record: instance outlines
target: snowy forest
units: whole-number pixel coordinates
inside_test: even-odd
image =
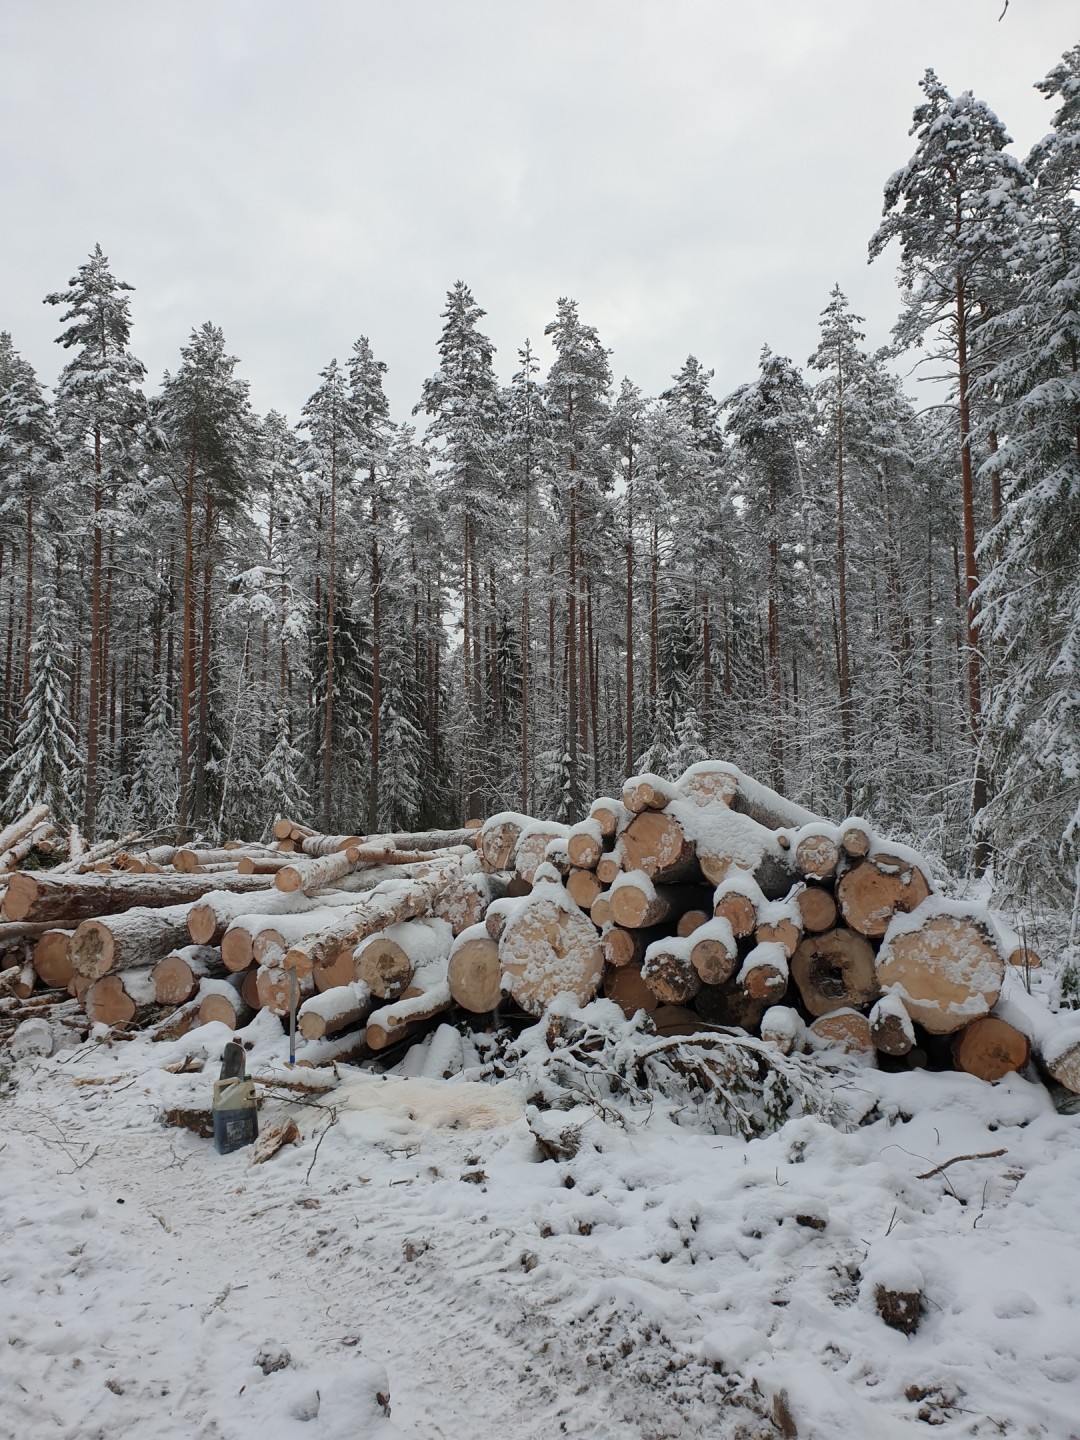
[[[899,267],[899,314],[891,347],[873,352],[842,288],[807,302],[821,311],[818,348],[804,360],[762,349],[758,371],[726,398],[713,394],[708,357],[673,358],[671,387],[651,397],[617,374],[614,357],[573,298],[559,298],[543,334],[498,371],[478,285],[452,284],[427,379],[409,417],[390,416],[377,349],[362,335],[324,366],[299,416],[255,413],[239,360],[215,323],[197,325],[155,391],[137,354],[138,299],[98,245],[66,285],[47,296],[65,360],[51,395],[5,331],[0,337],[0,807],[8,819],[39,800],[91,837],[134,832],[213,837],[265,834],[278,814],[310,819],[329,833],[450,825],[508,808],[570,821],[636,771],[673,775],[704,756],[722,756],[816,811],[837,818],[855,812],[973,876],[992,868],[1000,893],[1023,905],[1076,912],[1080,858],[1080,45],[1039,83],[1053,114],[1047,136],[1024,158],[1013,154],[1003,123],[972,93],[951,94],[927,72],[902,167],[888,179],[870,260]],[[908,382],[914,363],[938,380],[929,403]]]

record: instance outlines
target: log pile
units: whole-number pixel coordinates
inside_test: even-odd
[[[214,849],[138,846],[132,838],[93,850],[72,844],[69,860],[50,869],[9,873],[0,910],[8,993],[26,1005],[34,991],[75,997],[92,1023],[131,1027],[155,1021],[162,1036],[216,1021],[237,1029],[259,1008],[295,1020],[300,1064],[387,1054],[448,1018],[483,1028],[508,1017],[539,1017],[560,994],[583,1004],[602,995],[630,1016],[643,1009],[664,1036],[738,1026],[788,1053],[829,1050],[892,1068],[950,1065],[990,1081],[1034,1063],[1059,1083],[1080,1093],[1080,1017],[1072,1026],[1031,999],[1017,976],[1039,962],[981,911],[938,896],[922,856],[882,838],[857,816],[833,826],[719,760],[693,766],[675,782],[650,774],[628,778],[620,796],[598,798],[583,821],[570,827],[507,811],[463,830],[384,836],[323,835],[290,820],[278,821],[273,845],[235,843]],[[12,848],[37,831],[45,818],[32,811],[0,836]]]

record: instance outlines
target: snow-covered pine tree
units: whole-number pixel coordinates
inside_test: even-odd
[[[141,389],[146,369],[128,348],[131,324],[129,294],[134,287],[115,278],[99,244],[69,282],[67,290],[46,295],[47,304],[66,306],[60,322],[68,326],[57,342],[75,353],[61,373],[56,392],[57,418],[73,480],[90,502],[78,518],[88,525],[90,584],[90,632],[87,642],[88,670],[83,829],[89,838],[95,835],[98,786],[98,755],[104,711],[103,694],[108,678],[102,672],[107,643],[104,583],[108,561],[119,540],[122,488],[134,473],[147,406]],[[102,515],[107,506],[113,510],[107,545]]]
[[[48,804],[56,826],[68,825],[78,817],[80,762],[69,713],[64,636],[54,597],[42,597],[39,621],[31,647],[31,685],[23,701],[14,747],[4,767],[4,810],[9,820],[39,803]]]

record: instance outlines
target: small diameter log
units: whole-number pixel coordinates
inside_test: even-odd
[[[873,833],[868,823],[858,817],[850,817],[841,825],[840,843],[845,854],[852,859],[861,859],[869,854],[873,841]]]
[[[1013,948],[1008,954],[1007,963],[1011,966],[1029,969],[1041,968],[1042,963],[1038,954],[1032,948],[1022,945]]]
[[[522,829],[533,823],[532,818],[519,812],[505,811],[489,818],[476,834],[476,847],[485,870],[496,872],[513,869],[513,857]]]
[[[34,806],[17,819],[0,831],[0,856],[10,850],[48,818],[50,811],[48,804],[39,804]]]
[[[598,895],[593,901],[589,913],[594,925],[601,929],[612,923],[610,896],[605,890]]]
[[[189,945],[174,951],[158,962],[151,970],[157,1004],[183,1005],[196,994],[202,979],[220,978],[224,972],[219,950],[214,947]]]
[[[669,936],[653,942],[647,949],[641,967],[642,978],[660,1003],[681,1004],[693,999],[701,988],[701,980],[691,960],[691,939]]]
[[[791,1007],[780,1005],[772,1005],[762,1016],[760,1027],[761,1038],[774,1045],[782,1054],[789,1055],[805,1048],[806,1043],[806,1025],[799,1013]]]
[[[496,900],[506,896],[509,874],[479,872],[474,874],[462,874],[433,904],[433,915],[448,922],[455,937],[483,921],[489,906]]]
[[[799,911],[804,931],[819,933],[832,929],[836,926],[838,918],[838,910],[834,896],[831,890],[822,886],[807,885],[798,892],[795,898]]]
[[[801,912],[795,900],[766,902],[758,911],[758,922],[755,932],[755,941],[758,945],[775,943],[781,945],[786,958],[791,958],[802,939],[803,930]]]
[[[691,939],[690,958],[694,968],[703,983],[709,985],[721,985],[731,979],[738,966],[738,945],[730,922],[722,917],[715,917],[693,932]]]
[[[820,882],[830,881],[835,877],[842,855],[839,835],[833,826],[814,825],[801,828],[794,836],[792,844],[795,867],[804,879]]]
[[[303,942],[303,947],[315,968],[329,964],[345,949],[353,950],[364,939],[387,927],[415,917],[428,915],[436,898],[460,873],[461,859],[454,857],[431,862],[419,873],[406,880],[383,882],[354,909],[342,912],[342,917],[313,940]]]
[[[447,922],[429,918],[415,918],[388,928],[364,940],[355,951],[357,979],[368,985],[373,995],[379,999],[393,1001],[402,996],[418,972],[439,965],[445,966],[453,941],[451,928]]]
[[[1002,994],[995,1008],[995,1014],[1028,1036],[1038,1065],[1053,1079],[1073,1093],[1080,1094],[1080,1014],[1071,1011],[1052,1014],[1034,997],[1028,994],[1015,972],[1011,971],[1006,975]]]
[[[790,854],[781,843],[786,837],[759,823],[753,817],[721,804],[702,808],[685,799],[671,805],[666,813],[677,819],[687,836],[695,841],[698,865],[706,880],[713,885],[718,885],[730,876],[737,877],[740,871],[752,877],[768,898],[786,895],[798,877]]]
[[[298,1013],[298,1031],[304,1040],[317,1040],[349,1028],[367,1019],[372,1010],[372,994],[363,982],[356,981],[351,984],[324,991],[305,1000]]]
[[[666,937],[668,933],[664,927],[654,927],[647,929],[628,929],[610,922],[600,931],[600,945],[606,966],[613,968],[641,964],[648,946],[655,941]]]
[[[221,1023],[231,1030],[242,1028],[252,1017],[254,1009],[244,994],[244,979],[238,976],[227,979],[204,979],[200,984],[197,996],[199,1024]]]
[[[900,997],[894,993],[888,993],[875,1003],[869,1014],[869,1022],[872,1041],[879,1053],[897,1057],[905,1056],[911,1051],[915,1043],[915,1034],[913,1024]]]
[[[600,857],[595,868],[597,876],[602,885],[610,886],[624,870],[630,868],[625,849],[620,835],[612,849]]]
[[[279,855],[260,857],[243,854],[238,859],[236,865],[237,873],[243,875],[251,875],[274,876],[283,868],[290,863],[285,856]]]
[[[1000,997],[1006,965],[990,922],[976,911],[952,902],[928,899],[911,915],[898,915],[889,926],[877,958],[877,980],[882,989],[896,991],[914,1021],[935,1035],[951,1034],[992,1009]]]
[[[335,853],[342,852],[363,843],[363,837],[355,835],[336,835],[314,834],[302,838],[299,842],[300,852],[311,858],[321,858]]]
[[[657,1035],[666,1038],[699,1034],[715,1028],[713,1024],[688,1007],[676,1005],[660,1005],[650,1013],[649,1018]]]
[[[262,1007],[258,990],[258,979],[259,965],[253,964],[247,971],[240,975],[230,977],[225,983],[235,984],[239,980],[241,997],[253,1013]]]
[[[82,1000],[87,1016],[92,1022],[113,1026],[131,1023],[141,1015],[147,1015],[156,1003],[150,969],[144,968],[137,970],[129,970],[124,973],[104,974],[91,983]]]
[[[572,866],[583,869],[594,869],[606,850],[605,837],[598,820],[591,817],[570,828],[567,834],[567,853]]]
[[[235,868],[239,859],[245,854],[262,856],[262,847],[246,847],[242,850],[219,848],[202,850],[190,848],[183,848],[176,850],[172,862],[174,869],[182,873],[196,873],[200,867],[206,867],[223,865],[229,868]]]
[[[354,862],[350,860],[348,852],[334,852],[329,855],[288,865],[279,870],[274,877],[274,886],[282,892],[290,893],[300,890],[309,895],[316,890],[331,885],[354,869]]]
[[[304,941],[317,935],[336,920],[341,912],[341,906],[322,906],[274,916],[248,917],[251,959],[260,963],[266,959],[271,948],[277,946],[285,953],[297,948],[297,956],[289,963],[304,971],[310,971],[312,967],[311,959],[301,950]],[[236,969],[241,967],[231,964],[229,968]],[[233,933],[231,926],[226,938]]]
[[[70,955],[70,942],[74,931],[63,929],[49,929],[39,936],[35,943],[32,958],[33,967],[41,983],[47,987],[66,989],[74,973]]]
[[[923,871],[911,857],[884,852],[878,852],[853,865],[840,879],[836,888],[836,897],[842,918],[850,928],[872,939],[879,939],[884,936],[894,915],[911,913],[931,894],[931,887]]]
[[[640,870],[656,881],[674,882],[697,878],[699,873],[694,842],[689,838],[676,818],[671,814],[655,810],[646,810],[634,818],[620,837],[626,858],[624,862],[626,870]]]
[[[876,1052],[871,1035],[869,1022],[866,1016],[855,1009],[841,1008],[818,1018],[810,1025],[808,1033],[816,1048],[839,1049],[848,1055],[876,1065]]]
[[[450,1008],[452,1001],[448,985],[444,981],[421,994],[395,1002],[376,1011],[369,1018],[364,1038],[369,1050],[381,1051],[411,1033]]]
[[[776,942],[758,943],[747,955],[736,978],[736,983],[745,990],[750,999],[774,1004],[782,998],[787,989],[789,976],[788,957],[784,947]]]
[[[280,817],[274,821],[273,834],[277,840],[290,840],[297,822],[285,817]],[[308,835],[315,832],[307,830]]]
[[[698,892],[695,887],[679,887],[657,886],[643,871],[630,871],[620,875],[608,891],[614,923],[630,928],[643,928],[673,920],[685,910],[695,906]]]
[[[1030,1060],[1031,1046],[1027,1035],[998,1017],[990,1015],[976,1019],[953,1036],[951,1047],[953,1061],[957,1069],[989,1082],[999,1080],[1006,1074],[1023,1070]]]
[[[601,797],[593,801],[590,807],[589,818],[599,827],[602,837],[613,840],[629,822],[633,814],[620,800],[609,797]]]
[[[74,926],[83,920],[121,913],[136,907],[149,908],[192,903],[212,891],[222,889],[242,893],[257,892],[266,888],[264,877],[224,874],[199,876],[171,873],[134,875],[89,873],[55,875],[51,872],[18,872],[12,876],[4,896],[2,913],[5,919],[15,921],[26,920]]]
[[[714,892],[713,907],[714,916],[728,921],[736,938],[746,938],[753,934],[757,926],[758,911],[768,903],[753,877],[740,871],[731,874],[717,885]]]
[[[485,1014],[497,1009],[502,998],[501,969],[498,943],[489,936],[484,924],[478,924],[458,935],[451,950],[447,968],[447,980],[451,996],[455,1003],[474,1014]]]
[[[702,909],[693,909],[684,912],[678,919],[676,926],[676,934],[682,937],[688,936],[710,920],[712,916],[712,912]]]
[[[388,832],[370,835],[363,839],[363,847],[376,850],[388,848],[398,852],[413,851],[429,854],[463,847],[469,850],[476,850],[479,828],[467,825],[458,829],[446,830],[432,830],[420,832]]]
[[[498,944],[505,986],[513,1000],[529,1014],[539,1015],[559,993],[571,993],[581,1005],[596,997],[603,969],[603,958],[595,926],[557,886],[543,885],[527,898],[507,921]]]
[[[77,927],[70,941],[70,955],[73,971],[94,981],[109,972],[150,965],[188,942],[187,906],[182,905],[159,909],[135,908],[123,913],[84,921]]]
[[[822,934],[804,937],[791,960],[791,974],[806,1007],[812,1016],[822,1016],[845,1006],[856,1008],[870,1005],[878,997],[879,985],[875,975],[874,954],[869,942],[854,932],[840,927]]]
[[[514,854],[514,871],[522,880],[531,885],[538,866],[545,862],[547,848],[553,840],[565,841],[570,827],[558,822],[544,822],[534,821],[520,831]]]
[[[677,786],[652,773],[643,773],[626,779],[622,793],[622,802],[626,809],[636,814],[664,809],[678,795]]]
[[[619,967],[606,966],[602,977],[602,989],[604,996],[620,1006],[625,1016],[629,1018],[639,1011],[654,1012],[660,1004],[654,992],[642,975],[640,966],[631,964]]]
[[[572,869],[566,879],[566,888],[577,905],[584,911],[591,911],[592,905],[602,892],[603,888],[593,869]]]

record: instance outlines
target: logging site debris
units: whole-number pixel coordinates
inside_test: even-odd
[[[181,848],[128,839],[87,849],[76,833],[60,838],[40,805],[0,832],[0,1202],[5,1241],[0,1433],[16,1435],[467,1439],[493,1426],[509,1437],[891,1437],[930,1423],[947,1435],[1080,1436],[1076,1198],[1080,1190],[1080,1013],[1061,1007],[1061,957],[1037,953],[990,904],[855,816],[831,824],[721,761],[702,762],[675,780],[638,774],[572,826],[507,811],[449,832],[327,836],[283,817],[269,842]],[[257,1140],[214,1148],[214,1086],[221,1062],[258,1107]]]

